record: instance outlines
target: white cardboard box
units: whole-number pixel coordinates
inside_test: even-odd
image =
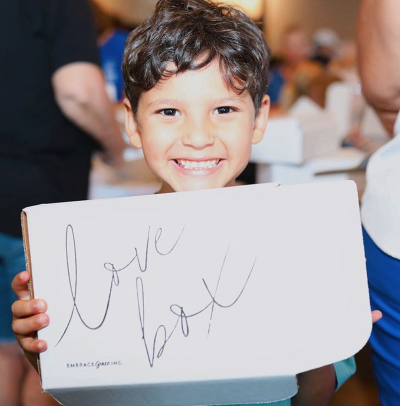
[[[351,176],[344,171],[352,171],[359,166],[361,162],[367,158],[367,154],[359,149],[348,147],[338,149],[336,152],[310,159],[301,165],[274,164],[268,165],[257,165],[257,183],[274,182],[280,182],[286,185],[293,184],[346,180]],[[343,173],[335,173],[323,175],[318,175],[321,173],[336,172],[343,171]]]
[[[313,114],[295,117],[271,118],[268,122],[268,126],[263,139],[260,143],[253,146],[251,157],[251,162],[262,164],[270,164],[274,163],[299,165],[312,158],[326,154],[333,153],[339,149],[340,143],[337,132],[338,128],[334,119],[329,113],[323,111]]]
[[[291,397],[297,392],[295,374],[344,359],[358,352],[366,342],[372,329],[357,194],[354,182],[345,181],[322,184],[283,186],[268,184],[191,192],[35,206],[24,209],[22,217],[28,268],[32,275],[34,296],[47,300],[50,326],[39,332],[39,337],[48,341],[48,349],[39,359],[43,389],[64,404],[86,406],[183,406],[266,402]]]

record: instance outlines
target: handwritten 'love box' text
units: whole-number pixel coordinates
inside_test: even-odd
[[[82,316],[77,303],[79,259],[74,230],[72,225],[68,225],[66,229],[66,266],[72,301],[72,310],[66,326],[56,346],[62,341],[68,330],[75,315],[88,330],[99,330],[105,322],[109,311],[114,288],[120,285],[119,273],[128,270],[135,271],[140,274],[149,271],[149,255],[167,256],[175,249],[184,232],[184,227],[169,251],[160,250],[159,243],[163,233],[163,228],[158,228],[153,235],[151,227],[148,228],[144,252],[140,254],[138,248],[134,246],[134,255],[127,264],[117,268],[114,263],[108,262],[104,263],[104,269],[111,273],[109,285],[109,290],[105,299],[105,309],[100,322],[96,325],[92,325]],[[184,306],[176,303],[169,305],[170,312],[177,318],[174,324],[169,330],[163,323],[158,326],[154,335],[149,340],[145,325],[146,304],[145,299],[145,285],[142,276],[136,276],[136,290],[138,321],[140,323],[141,335],[149,364],[153,368],[155,357],[160,358],[168,342],[178,328],[184,337],[188,337],[190,332],[189,321],[209,310],[208,334],[210,334],[211,326],[215,307],[222,309],[228,309],[235,305],[243,293],[254,269],[256,258],[253,263],[243,286],[233,301],[229,303],[220,303],[217,298],[219,285],[229,251],[229,245],[221,264],[216,285],[213,290],[203,277],[202,281],[205,289],[209,296],[209,301],[193,312],[187,313]]]

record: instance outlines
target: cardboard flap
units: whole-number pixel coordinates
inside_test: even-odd
[[[195,405],[200,406],[219,405],[247,404],[250,398],[255,399],[257,403],[268,403],[293,397],[297,392],[297,381],[295,376],[282,376],[257,379],[234,381],[217,381],[173,383],[152,385],[124,386],[105,386],[94,388],[89,388],[52,390],[47,392],[64,405],[92,406],[96,405],[129,406],[129,405],[142,406],[154,405],[161,406],[167,406],[171,405],[180,406]],[[200,399],[202,403],[198,404]]]

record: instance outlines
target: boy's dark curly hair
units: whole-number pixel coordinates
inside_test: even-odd
[[[269,50],[261,31],[245,13],[231,6],[214,3],[210,0],[159,0],[154,13],[140,26],[130,33],[126,43],[122,67],[126,94],[131,104],[133,112],[137,112],[138,101],[141,93],[154,87],[162,77],[190,70],[202,69],[216,59],[218,61],[223,79],[229,87],[239,94],[248,89],[258,112],[268,81]],[[172,61],[177,69],[166,70],[167,65]]]

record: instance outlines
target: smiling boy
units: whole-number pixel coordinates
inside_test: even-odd
[[[179,1],[158,1],[155,12],[147,21],[130,35],[126,44],[123,71],[127,97],[125,101],[126,113],[126,130],[134,147],[142,148],[149,167],[162,181],[161,192],[179,191],[231,186],[248,163],[252,144],[262,139],[266,126],[269,108],[269,98],[265,95],[268,79],[269,51],[261,32],[247,15],[233,8],[204,1]]]
[[[269,51],[261,32],[246,14],[229,6],[218,5],[208,0],[160,0],[153,15],[129,36],[124,53],[123,71],[127,98],[124,102],[126,111],[126,130],[134,147],[143,149],[148,166],[162,182],[161,193],[233,186],[237,177],[248,163],[252,144],[260,142],[266,129],[270,99],[265,94],[268,78]],[[34,332],[47,326],[49,321],[44,300],[29,300],[28,282],[29,276],[26,271],[14,278],[13,287],[20,300],[13,304],[14,323],[13,329],[21,346],[30,360],[35,365],[34,353],[44,352],[47,347],[46,341],[34,339]],[[299,375],[299,394],[290,401],[277,402],[280,406],[287,405],[322,406],[327,404],[333,393],[354,371],[354,361],[350,359]]]
[[[239,94],[228,87],[222,78],[218,62],[214,61],[207,66],[197,70],[172,75],[161,79],[155,87],[141,94],[136,113],[133,113],[130,101],[125,99],[126,115],[126,130],[134,147],[142,148],[149,167],[159,178],[162,182],[161,192],[183,191],[230,186],[234,185],[236,177],[242,172],[248,162],[252,144],[261,141],[266,127],[269,104],[268,96],[264,96],[256,114],[255,106],[249,92],[245,91]],[[169,64],[166,69],[175,69],[175,65]]]

